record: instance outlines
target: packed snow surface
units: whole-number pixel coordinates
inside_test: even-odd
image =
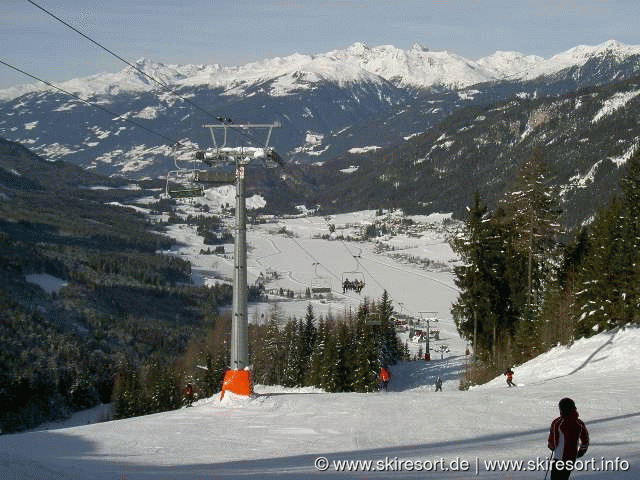
[[[254,397],[226,396],[200,400],[192,408],[124,420],[87,424],[106,417],[105,410],[82,412],[69,424],[45,426],[49,429],[0,437],[0,478],[44,480],[61,479],[195,479],[284,478],[298,480],[313,478],[416,478],[461,479],[484,478],[539,479],[545,476],[546,438],[560,398],[571,395],[590,431],[591,445],[581,472],[573,472],[572,479],[635,479],[640,465],[640,388],[637,381],[640,371],[640,328],[626,328],[579,340],[570,346],[559,346],[523,365],[514,365],[516,388],[507,388],[503,376],[465,392],[458,389],[460,373],[468,359],[465,355],[466,344],[457,335],[449,309],[457,294],[451,270],[441,266],[456,260],[445,240],[449,215],[411,218],[418,225],[431,225],[410,235],[395,235],[364,243],[317,238],[331,223],[345,237],[377,219],[373,211],[323,217],[306,217],[249,227],[249,279],[268,271],[281,273],[271,286],[293,288],[305,287],[317,273],[334,281],[332,299],[311,300],[318,315],[356,307],[363,297],[342,293],[338,285],[343,271],[361,271],[368,282],[362,294],[375,299],[387,288],[397,310],[417,314],[424,311],[437,311],[440,337],[435,346],[447,344],[451,351],[441,354],[432,352],[432,361],[403,362],[391,368],[390,392],[360,393],[327,393],[315,388],[296,389],[256,385]],[[177,228],[173,233],[180,241],[173,254],[188,256],[202,282],[213,282],[232,273],[231,260],[222,256],[197,254],[202,246],[190,230]],[[274,298],[287,314],[303,315],[308,302]],[[340,461],[361,461],[358,471],[338,471]],[[251,321],[259,321],[259,309],[272,309],[271,303],[250,306]],[[503,466],[501,472],[491,471],[491,461],[525,462]],[[435,378],[444,379],[444,392],[434,392]],[[416,258],[437,261],[439,266],[416,263]],[[321,262],[317,271],[312,268],[313,260]],[[420,345],[411,342],[414,353]]]
[[[546,442],[550,421],[557,415],[557,401],[564,396],[572,396],[590,432],[591,442],[582,471],[572,473],[572,479],[636,479],[640,460],[640,431],[637,376],[640,372],[640,328],[626,328],[578,341],[569,347],[559,347],[515,369],[516,388],[507,388],[502,377],[469,391],[458,391],[453,380],[446,383],[442,394],[431,387],[436,376],[451,378],[465,359],[454,356],[441,361],[403,363],[393,367],[390,391],[366,394],[346,393],[331,394],[316,390],[257,386],[255,396],[248,398],[228,394],[221,400],[217,397],[198,401],[193,407],[155,415],[83,426],[2,436],[0,440],[0,474],[3,479],[163,479],[186,478],[209,479],[230,478],[360,478],[363,474],[381,478],[493,479],[498,478],[533,479],[544,477],[544,461],[549,455]],[[361,461],[360,468],[378,469],[376,475],[337,470],[337,462],[345,460]],[[490,461],[522,461],[499,473],[490,471]],[[326,458],[329,469],[320,472]],[[420,461],[423,471],[415,469]],[[610,471],[593,471],[607,467]]]

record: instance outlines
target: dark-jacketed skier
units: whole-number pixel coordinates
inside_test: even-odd
[[[435,386],[436,387],[435,390],[436,392],[441,391],[442,393],[442,381],[441,377],[439,377],[436,379]]]

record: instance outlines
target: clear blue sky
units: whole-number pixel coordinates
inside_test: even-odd
[[[636,0],[33,0],[37,3],[132,62],[142,57],[165,63],[238,65],[263,58],[298,53],[313,54],[346,47],[357,41],[373,46],[388,44],[405,49],[415,42],[435,50],[450,50],[471,59],[476,59],[499,50],[513,50],[547,57],[580,44],[596,45],[612,38],[627,44],[640,44],[640,2]],[[123,64],[24,0],[0,0],[0,59],[54,82],[105,71],[117,71],[124,68]],[[0,66],[0,88],[33,81]]]

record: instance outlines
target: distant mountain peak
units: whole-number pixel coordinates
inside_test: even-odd
[[[429,52],[429,48],[426,47],[419,43],[414,43],[410,46],[409,51],[412,52]]]
[[[578,60],[584,60],[597,55],[601,55],[613,52],[621,56],[640,55],[640,46],[635,46],[624,44],[615,40],[611,39],[598,45],[593,46],[587,45],[579,45],[559,54],[553,56],[550,60],[554,58],[574,58]]]
[[[601,47],[606,48],[620,49],[627,48],[628,46],[614,39],[609,39],[600,45]]]
[[[524,80],[531,80],[542,76],[555,74],[567,68],[576,67],[580,67],[587,63],[590,59],[601,57],[613,54],[617,59],[622,60],[631,56],[640,55],[640,46],[627,45],[614,40],[609,40],[596,46],[586,45],[579,45],[568,50],[554,55],[548,59],[532,64],[517,74],[517,77]]]
[[[141,57],[133,64],[138,68],[143,69],[148,67],[150,66],[152,67],[156,65],[162,65],[162,64],[154,62],[150,59],[148,59],[145,57]]]
[[[361,55],[371,50],[365,43],[360,42],[356,42],[349,46],[346,50],[347,52],[354,55]]]
[[[536,55],[528,55],[515,51],[505,51],[499,50],[494,53],[477,61],[479,65],[488,70],[493,72],[498,78],[510,78],[517,75],[527,69],[544,61],[544,58]]]

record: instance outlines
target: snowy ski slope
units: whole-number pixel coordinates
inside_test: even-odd
[[[444,362],[411,362],[394,367],[390,393],[356,394],[326,394],[313,389],[290,390],[279,388],[257,387],[258,395],[249,399],[232,396],[203,400],[191,408],[143,417],[70,428],[0,436],[0,476],[4,479],[192,479],[285,478],[289,479],[326,478],[430,478],[449,479],[496,478],[543,479],[545,471],[535,467],[547,457],[546,440],[549,423],[557,413],[557,401],[568,394],[573,397],[591,433],[591,447],[584,459],[591,470],[573,473],[572,479],[637,479],[640,457],[639,361],[640,329],[634,328],[577,341],[571,348],[560,347],[515,369],[516,388],[507,388],[502,378],[466,392],[447,386],[441,394],[428,387],[403,389],[407,377],[421,378],[426,386],[440,373]],[[333,462],[344,460],[372,461],[371,468],[386,468],[386,472],[336,472]],[[520,460],[534,471],[489,472],[486,462]],[[410,471],[408,461],[420,461],[433,469],[436,464],[465,471]],[[593,468],[602,468],[603,458],[612,470],[617,460],[618,471],[592,472]],[[329,463],[328,471],[318,471],[325,457]]]
[[[515,369],[516,388],[507,388],[502,377],[466,392],[458,390],[457,376],[465,361],[463,341],[458,338],[448,308],[457,295],[451,271],[425,268],[374,250],[372,243],[329,241],[312,238],[319,232],[329,231],[323,218],[300,218],[250,228],[248,235],[250,279],[269,268],[284,273],[268,286],[296,289],[308,285],[314,275],[313,261],[321,263],[318,272],[335,280],[333,301],[312,301],[317,313],[356,307],[362,297],[354,294],[343,295],[338,280],[342,272],[356,268],[354,256],[358,254],[367,283],[362,295],[377,299],[386,287],[397,309],[409,312],[438,311],[442,343],[449,344],[451,352],[430,362],[406,362],[393,367],[389,393],[331,394],[317,390],[256,386],[257,395],[249,399],[232,396],[201,400],[192,408],[131,419],[86,425],[90,418],[81,412],[78,426],[0,436],[0,479],[218,479],[265,478],[269,479],[352,478],[543,479],[548,426],[557,413],[557,400],[571,395],[591,433],[591,447],[585,459],[587,471],[573,472],[572,479],[637,479],[640,466],[640,388],[637,381],[640,370],[640,328],[631,328],[577,341],[570,347],[559,347]],[[230,259],[198,254],[202,246],[189,230],[174,230],[182,243],[174,252],[194,261],[194,275],[205,283],[216,277],[230,276]],[[446,263],[454,258],[438,228],[418,236],[396,236],[385,241],[397,247],[395,251]],[[330,218],[338,233],[347,233],[358,224],[372,221],[372,211]],[[278,307],[290,314],[303,315],[308,301],[281,301]],[[514,464],[502,472],[490,471],[489,461],[521,461],[526,470]],[[357,471],[337,471],[339,461],[362,461]],[[444,392],[434,392],[433,383],[437,375],[445,379]],[[270,304],[249,307],[258,322],[260,309],[272,308]],[[605,460],[610,472],[595,472]],[[283,227],[294,236],[275,233]]]

